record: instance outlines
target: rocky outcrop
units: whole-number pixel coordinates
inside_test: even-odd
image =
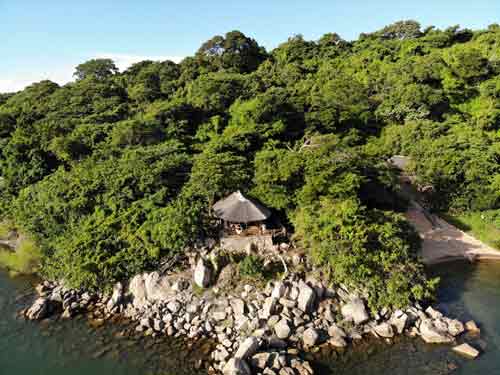
[[[91,312],[96,327],[115,314],[120,313],[136,322],[135,331],[149,336],[165,335],[196,340],[204,338],[217,343],[210,357],[210,373],[246,374],[251,373],[308,375],[312,374],[309,364],[298,357],[299,350],[316,351],[319,345],[329,345],[334,348],[342,348],[369,334],[388,340],[400,333],[417,336],[430,343],[452,343],[466,328],[460,321],[447,318],[440,312],[432,308],[424,310],[417,304],[406,309],[392,311],[385,309],[373,312],[371,319],[363,300],[355,296],[344,286],[337,289],[328,288],[314,280],[306,281],[296,275],[290,275],[283,281],[271,283],[263,289],[247,285],[223,293],[214,288],[201,292],[182,276],[174,278],[153,272],[135,276],[130,282],[127,289],[123,284],[116,284],[110,296],[69,289],[54,283],[44,283],[36,288],[40,296],[26,313],[29,319],[42,319],[50,314],[50,303],[59,303],[63,317],[71,317],[79,313]]]

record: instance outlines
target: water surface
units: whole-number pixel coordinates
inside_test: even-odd
[[[419,339],[398,338],[394,344],[382,344],[378,341],[360,344],[358,348],[350,349],[342,356],[335,359],[331,356],[321,360],[323,367],[319,375],[419,375],[442,374],[473,375],[500,374],[500,263],[486,262],[471,264],[464,262],[455,262],[432,267],[431,273],[441,277],[441,286],[439,290],[439,309],[448,315],[464,321],[474,319],[482,329],[480,337],[462,337],[459,342],[465,341],[482,350],[481,356],[475,360],[466,359],[451,351],[451,345],[430,345],[424,343]]]
[[[7,375],[111,375],[172,375],[206,374],[206,372],[195,369],[196,360],[201,357],[201,350],[188,349],[182,342],[167,338],[135,337],[123,337],[122,333],[128,327],[120,324],[110,324],[97,328],[91,326],[85,317],[71,320],[62,320],[55,322],[30,322],[16,317],[18,311],[33,300],[33,280],[21,277],[10,278],[6,272],[0,270],[0,375]]]

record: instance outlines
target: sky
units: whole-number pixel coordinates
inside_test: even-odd
[[[113,59],[118,67],[122,70],[134,63],[146,59],[179,61],[186,56],[193,55],[202,43],[214,36],[233,30],[238,30],[255,39],[269,50],[286,41],[289,36],[301,34],[307,39],[316,40],[327,32],[335,32],[349,40],[356,39],[361,32],[372,32],[401,19],[415,19],[425,26],[433,25],[442,28],[457,24],[473,29],[484,28],[491,24],[500,22],[500,0],[424,0],[416,1],[394,0],[309,0],[305,1],[285,0],[162,0],[0,0],[0,92],[17,91],[34,82],[47,78],[61,84],[71,81],[75,66],[92,58],[108,57]]]

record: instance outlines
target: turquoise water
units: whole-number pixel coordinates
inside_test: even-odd
[[[197,371],[194,367],[201,350],[190,350],[180,342],[169,339],[123,337],[122,334],[129,326],[113,324],[97,328],[91,327],[85,318],[55,322],[33,323],[15,317],[18,311],[33,299],[33,288],[31,280],[27,278],[11,278],[4,272],[0,272],[0,375],[57,375],[61,374],[70,375],[167,375],[174,374],[179,375],[206,374],[206,371]]]
[[[0,375],[14,374],[19,375],[90,375],[162,375],[207,374],[202,370],[195,370],[195,364],[202,354],[200,348],[188,348],[181,342],[168,339],[138,338],[123,337],[122,332],[128,328],[117,323],[95,329],[89,325],[85,318],[47,323],[32,323],[16,317],[16,312],[33,299],[32,281],[27,278],[11,278],[5,273],[0,271]],[[366,341],[342,354],[326,351],[317,363],[320,375],[365,375],[369,374],[402,375],[455,374],[459,375],[500,374],[500,263],[483,263],[475,265],[464,263],[453,263],[440,266],[431,271],[443,278],[439,296],[442,310],[462,320],[474,319],[479,324],[482,331],[480,338],[469,338],[468,342],[479,348],[484,348],[480,358],[474,361],[461,358],[450,350],[450,346],[427,345],[419,340],[402,338],[391,344],[382,344],[378,341]]]

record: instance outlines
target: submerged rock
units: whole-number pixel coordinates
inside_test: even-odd
[[[470,345],[466,343],[462,344],[454,347],[453,350],[454,351],[464,356],[471,358],[476,358],[480,355],[479,351]]]

